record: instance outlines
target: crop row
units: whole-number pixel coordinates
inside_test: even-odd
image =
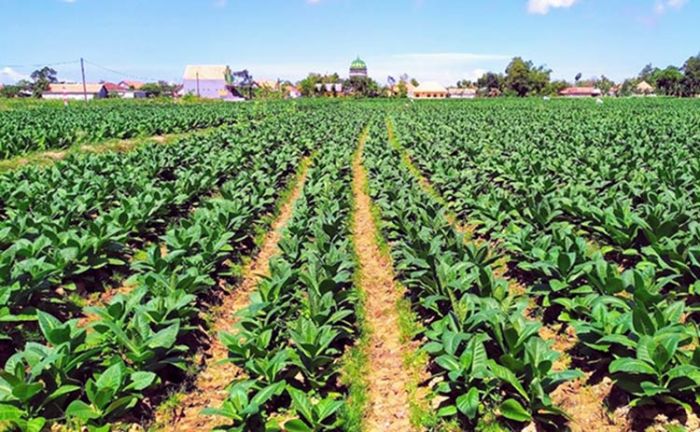
[[[422,189],[417,180],[402,163],[400,153],[389,146],[386,131],[378,127],[368,142],[365,163],[370,174],[370,192],[381,214],[383,234],[389,243],[399,280],[406,287],[414,309],[424,324],[423,347],[431,356],[431,372],[440,379],[432,389],[444,399],[437,413],[439,417],[473,426],[485,421],[522,422],[533,420],[553,422],[563,413],[551,402],[549,395],[561,382],[580,376],[578,371],[553,371],[552,366],[558,355],[538,334],[540,323],[527,319],[524,312],[528,303],[526,298],[511,293],[507,281],[494,275],[493,265],[500,258],[491,254],[488,245],[468,242],[446,221],[444,209]]]
[[[90,142],[113,138],[124,139],[139,136],[149,136],[183,132],[195,129],[236,123],[247,117],[247,110],[243,105],[214,103],[202,104],[145,103],[110,101],[105,103],[85,105],[77,104],[66,108],[54,105],[4,111],[0,115],[0,158],[4,159],[35,151],[54,149],[63,149],[77,143]]]
[[[242,369],[243,376],[231,383],[228,397],[221,407],[209,409],[207,413],[224,417],[230,422],[219,430],[282,430],[294,431],[343,430],[344,388],[338,383],[339,359],[357,334],[355,307],[357,296],[353,286],[355,263],[349,236],[350,213],[352,205],[350,162],[360,128],[357,124],[325,145],[310,170],[302,195],[296,203],[293,216],[285,230],[279,245],[281,252],[270,264],[270,276],[261,282],[248,307],[239,313],[239,320],[233,333],[223,333],[222,340],[229,350],[229,360]]]

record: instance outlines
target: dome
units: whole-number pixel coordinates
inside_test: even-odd
[[[352,69],[366,69],[367,67],[366,63],[361,59],[358,56],[352,63],[350,67]]]

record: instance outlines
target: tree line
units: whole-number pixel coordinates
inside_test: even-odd
[[[552,71],[544,66],[537,66],[531,61],[527,61],[520,57],[513,58],[503,73],[488,72],[484,74],[475,81],[467,80],[459,80],[456,85],[461,88],[474,87],[478,88],[482,96],[546,96],[559,94],[561,90],[572,86],[593,87],[601,90],[601,94],[607,94],[614,87],[618,96],[628,96],[634,93],[636,86],[642,82],[646,82],[655,88],[656,93],[663,95],[681,97],[692,97],[700,94],[700,54],[691,57],[680,67],[671,65],[663,69],[655,67],[651,64],[646,65],[637,76],[629,78],[617,83],[603,75],[587,79],[582,79],[581,74],[577,74],[572,83],[566,80],[551,80]]]

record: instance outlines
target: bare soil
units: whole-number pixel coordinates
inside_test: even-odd
[[[628,418],[629,410],[625,408],[609,409],[605,402],[610,400],[613,387],[613,383],[609,377],[605,377],[599,382],[595,384],[588,384],[591,373],[584,377],[573,381],[567,382],[559,386],[551,395],[554,403],[570,415],[571,419],[568,425],[572,432],[587,432],[591,431],[612,432],[633,431]]]
[[[217,317],[210,329],[211,344],[202,356],[202,369],[195,381],[190,392],[182,396],[182,402],[171,412],[159,412],[156,419],[156,424],[161,426],[161,430],[174,431],[207,431],[222,423],[220,418],[202,415],[201,411],[208,407],[219,407],[228,395],[227,386],[236,378],[242,376],[242,371],[231,363],[220,363],[228,357],[228,351],[217,336],[221,332],[231,332],[237,321],[236,313],[249,305],[249,298],[262,278],[269,275],[269,263],[272,257],[279,253],[278,245],[284,227],[292,216],[294,205],[302,192],[306,177],[305,169],[298,178],[295,186],[284,205],[280,209],[278,216],[264,240],[257,256],[244,268],[241,282],[223,298],[221,303],[212,314]]]
[[[407,384],[408,374],[403,365],[404,352],[405,348],[401,341],[397,303],[403,296],[394,280],[394,273],[390,262],[381,252],[376,240],[377,232],[371,210],[371,200],[365,191],[367,182],[366,173],[362,164],[365,137],[363,135],[353,165],[353,189],[355,200],[353,227],[354,242],[360,265],[360,284],[366,298],[365,308],[367,324],[371,332],[368,347],[368,369],[366,379],[368,387],[368,404],[365,421],[365,431],[411,431]]]

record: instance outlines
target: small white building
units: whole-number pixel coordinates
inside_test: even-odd
[[[448,96],[448,92],[443,86],[436,82],[425,82],[416,87],[408,92],[408,97],[412,99],[446,99]]]
[[[474,99],[477,94],[477,90],[473,88],[453,88],[447,88],[448,94],[449,99]]]
[[[327,96],[340,96],[344,94],[344,89],[342,83],[319,83],[315,85],[316,93],[321,93]]]
[[[49,100],[84,100],[86,94],[88,100],[105,98],[108,96],[108,92],[104,85],[91,83],[86,84],[84,89],[83,84],[54,83],[56,84],[50,84],[48,90],[42,93],[42,98]]]

